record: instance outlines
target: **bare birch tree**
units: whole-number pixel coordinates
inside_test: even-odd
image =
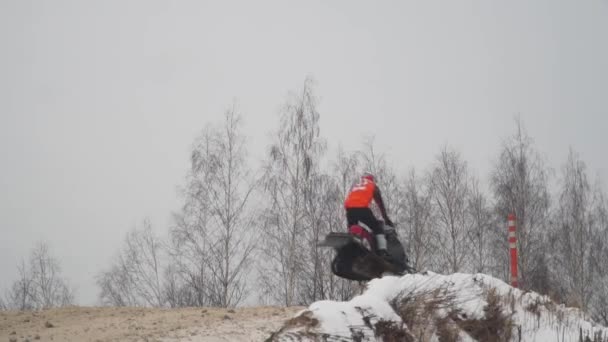
[[[425,268],[431,267],[434,253],[438,249],[435,242],[436,236],[436,231],[434,227],[433,204],[433,195],[429,180],[425,177],[420,177],[416,175],[415,170],[412,169],[405,181],[402,204],[402,208],[403,218],[401,222],[405,233],[405,238],[403,242],[409,257],[411,265],[416,269],[421,270]]]
[[[314,94],[312,80],[307,79],[299,94],[291,96],[283,110],[276,138],[270,149],[268,158],[265,162],[265,173],[264,182],[268,205],[264,215],[263,260],[261,278],[264,287],[273,290],[270,296],[287,306],[305,303],[299,292],[298,278],[304,267],[307,246],[304,240],[304,230],[311,228],[305,225],[307,213],[306,206],[307,196],[306,189],[318,166],[319,160],[325,149],[325,144],[320,137],[319,116],[317,109],[317,100]]]
[[[149,221],[145,220],[141,229],[135,228],[128,233],[125,239],[122,248],[108,271],[104,271],[99,274],[96,281],[100,289],[99,299],[104,305],[118,306],[144,306],[161,307],[165,305],[162,280],[163,265],[165,260],[162,242],[153,232]]]
[[[186,286],[183,278],[184,274],[180,273],[180,269],[175,264],[170,264],[164,271],[164,283],[163,292],[168,306],[172,308],[186,307],[196,305],[198,301],[196,289]]]
[[[470,187],[470,191],[467,200],[467,208],[470,219],[470,230],[468,231],[469,247],[472,258],[473,272],[486,273],[490,270],[491,264],[490,242],[492,229],[496,224],[492,211],[487,199],[481,190],[478,179],[472,179]]]
[[[342,201],[337,183],[328,175],[322,174],[316,174],[311,176],[305,187],[305,208],[306,212],[304,222],[306,228],[302,232],[307,247],[306,256],[307,261],[304,265],[302,275],[299,279],[299,286],[304,302],[308,303],[323,299],[333,299],[337,295],[335,279],[331,271],[331,263],[333,256],[333,251],[327,248],[319,247],[318,243],[335,227],[342,227]]]
[[[337,152],[336,159],[332,164],[331,169],[331,173],[333,174],[339,190],[341,199],[344,200],[354,183],[359,180],[362,173],[362,169],[359,153],[350,153],[345,151],[340,147]],[[346,222],[344,218],[344,225],[346,228]]]
[[[187,305],[231,307],[238,305],[247,295],[248,288],[246,280],[253,251],[255,245],[252,216],[249,210],[250,195],[255,185],[251,178],[246,159],[247,154],[244,136],[241,132],[241,120],[235,106],[225,112],[225,120],[221,128],[208,126],[197,140],[194,146],[191,159],[191,170],[184,193],[185,203],[180,213],[175,215],[175,224],[171,231],[171,251],[175,265],[167,274],[173,300],[170,305],[177,305],[187,299],[192,301]]]
[[[119,254],[110,269],[100,272],[96,277],[96,283],[99,288],[99,299],[102,305],[122,307],[127,306],[131,307],[140,306],[141,304],[136,295],[134,287],[134,283],[126,265],[128,261],[123,259],[123,255]]]
[[[604,325],[608,325],[608,263],[605,262],[608,260],[608,202],[606,194],[602,187],[601,183],[598,181],[595,186],[593,200],[594,205],[592,215],[592,224],[596,233],[594,239],[591,249],[591,256],[595,271],[593,283],[592,297],[589,303],[589,311],[593,319],[597,322]]]
[[[469,191],[469,184],[468,168],[466,163],[458,152],[444,147],[437,157],[431,176],[431,182],[433,190],[433,200],[436,211],[436,223],[439,230],[437,242],[439,243],[439,252],[443,261],[444,270],[452,273],[462,271],[468,266],[469,249],[467,237],[469,229],[467,201]]]
[[[45,243],[39,243],[33,250],[30,259],[30,270],[32,278],[32,284],[35,292],[36,304],[38,308],[46,308],[61,307],[73,304],[74,300],[74,290],[70,288],[66,280],[61,277],[61,267],[59,261],[51,255],[49,246]]]
[[[248,212],[249,199],[255,185],[251,177],[246,160],[247,154],[244,137],[240,131],[241,119],[233,104],[233,108],[225,113],[225,120],[222,128],[215,137],[216,161],[216,166],[206,190],[211,195],[210,210],[210,218],[213,225],[208,233],[210,254],[206,262],[211,274],[209,290],[211,304],[222,307],[233,307],[240,303],[248,293],[247,277],[255,244],[254,224],[252,215]],[[206,162],[204,159],[195,162]]]
[[[518,120],[515,135],[504,142],[500,152],[498,160],[491,174],[491,187],[495,201],[495,212],[499,220],[505,222],[509,213],[515,213],[517,220],[517,244],[519,256],[520,286],[526,289],[536,289],[537,281],[542,283],[542,279],[535,279],[535,272],[544,267],[543,241],[545,236],[550,203],[550,198],[548,190],[548,170],[540,156],[533,147],[531,139],[524,130],[522,122]],[[501,235],[495,238],[497,258],[502,258],[504,267],[503,276],[507,275],[508,261],[507,230],[503,229]]]
[[[211,195],[206,189],[212,178],[215,171],[218,157],[213,151],[213,134],[210,128],[206,127],[198,139],[191,156],[191,170],[187,177],[187,184],[183,190],[184,204],[180,212],[174,214],[174,224],[169,231],[170,239],[168,251],[171,257],[171,267],[166,273],[167,280],[171,295],[168,299],[170,306],[205,306],[210,305],[209,296],[207,290],[209,286],[209,272],[206,266],[206,261],[209,257],[209,240],[207,236],[210,213]]]
[[[17,266],[18,270],[19,278],[15,281],[7,292],[6,299],[6,307],[19,310],[31,310],[37,307],[33,281],[31,273],[26,264],[24,260]]]
[[[24,261],[18,266],[19,278],[12,285],[7,295],[7,306],[14,309],[24,310],[41,309],[60,307],[74,304],[74,291],[69,285],[67,281],[61,275],[61,269],[59,261],[51,255],[49,245],[41,241],[31,251],[28,265]]]
[[[556,236],[555,240],[558,246],[557,253],[555,253],[555,266],[562,280],[566,285],[567,294],[570,303],[575,304],[585,311],[587,310],[592,296],[593,283],[596,277],[597,270],[593,261],[593,256],[597,251],[593,248],[594,242],[598,236],[593,220],[593,193],[587,178],[586,165],[574,151],[570,150],[569,157],[562,170],[562,179],[558,207],[555,214]]]

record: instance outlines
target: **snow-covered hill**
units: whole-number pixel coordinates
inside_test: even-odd
[[[518,290],[495,278],[482,274],[454,274],[448,276],[427,272],[423,274],[408,275],[401,277],[388,276],[371,281],[364,293],[347,302],[323,301],[314,303],[286,323],[269,341],[472,341],[584,341],[603,342],[608,341],[608,328],[590,322],[579,310],[558,305],[545,296]]]

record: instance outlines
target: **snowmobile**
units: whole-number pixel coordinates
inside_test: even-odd
[[[375,278],[379,278],[386,273],[401,275],[408,273],[414,273],[414,271],[409,265],[403,246],[397,237],[397,233],[393,227],[385,227],[384,229],[387,242],[387,251],[390,257],[386,259],[379,256],[376,252],[376,245],[374,236],[370,228],[361,223],[350,226],[348,232],[330,232],[318,246],[333,247],[336,253],[331,265],[332,271],[335,275],[347,279],[359,281],[368,281]]]

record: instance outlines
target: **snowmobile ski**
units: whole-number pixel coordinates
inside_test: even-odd
[[[320,242],[317,246],[328,247],[339,248],[349,243],[354,242],[354,239],[352,235],[348,233],[331,232],[325,237],[324,241]]]

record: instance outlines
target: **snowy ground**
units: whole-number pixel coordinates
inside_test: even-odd
[[[590,335],[591,341],[608,341],[608,329],[589,322],[580,311],[555,304],[547,297],[530,292],[526,293],[514,288],[495,278],[481,274],[457,274],[446,276],[429,272],[425,274],[408,275],[401,277],[388,276],[370,282],[367,291],[348,302],[322,301],[314,303],[297,317],[286,323],[279,333],[274,336],[273,341],[313,341],[317,340],[336,341],[380,341],[385,340],[408,341],[577,341]]]
[[[242,308],[233,310],[202,308],[168,309],[113,308],[72,307],[34,312],[0,312],[0,342],[71,341],[149,341],[168,342],[179,341],[208,342],[231,341],[264,341],[288,319],[303,308],[299,307],[289,308],[266,307]]]
[[[242,308],[233,310],[201,308],[167,309],[77,307],[33,312],[0,312],[0,342],[51,341],[149,341],[165,342],[186,341],[200,342],[239,341],[375,341],[463,341],[534,341],[579,342],[581,337],[590,336],[590,342],[608,342],[608,329],[591,323],[579,310],[555,304],[546,297],[512,288],[500,280],[481,274],[456,274],[447,276],[429,273],[398,277],[389,276],[371,281],[364,293],[347,302],[319,301],[306,308],[300,307],[287,308],[269,307]]]

